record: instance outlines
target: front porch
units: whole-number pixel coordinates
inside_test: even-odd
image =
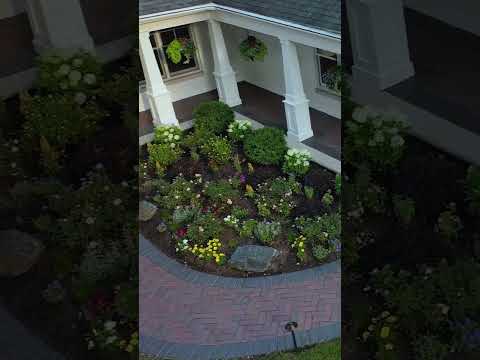
[[[241,82],[237,84],[243,103],[233,108],[236,112],[254,120],[266,126],[274,126],[287,130],[287,121],[282,97],[265,89],[259,87],[246,82]],[[303,144],[338,160],[340,160],[341,154],[341,121],[331,116],[311,108],[310,109],[310,115],[314,136],[302,142]],[[174,102],[173,105],[178,120],[182,127],[189,127],[189,123],[193,118],[192,114],[195,107],[201,103],[207,101],[218,100],[218,92],[215,90]],[[150,111],[140,113],[139,133],[141,137],[152,133],[154,129],[153,120]]]

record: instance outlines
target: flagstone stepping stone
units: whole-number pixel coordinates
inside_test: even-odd
[[[160,222],[157,226],[156,228],[159,233],[163,233],[167,230],[167,226],[164,222]]]
[[[245,245],[237,248],[229,260],[229,264],[233,267],[240,270],[250,272],[264,272],[270,269],[274,260],[280,253],[275,249],[270,247],[254,245]]]
[[[27,234],[14,229],[9,230],[0,231],[0,276],[15,277],[26,273],[38,260],[44,248],[42,242]]]
[[[158,210],[157,206],[147,201],[143,200],[139,202],[139,220],[142,221],[147,221],[151,220],[157,211]]]

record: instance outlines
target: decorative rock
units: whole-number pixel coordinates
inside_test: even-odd
[[[147,201],[143,200],[139,202],[139,220],[142,221],[147,221],[151,220],[153,216],[154,216],[158,209],[155,205]]]
[[[270,247],[253,245],[239,246],[230,258],[229,263],[231,266],[240,270],[250,272],[264,272],[269,270],[272,266],[272,262],[280,253],[275,249]]]
[[[167,229],[167,225],[163,222],[162,222],[156,227],[158,228],[156,228],[159,233],[162,233],[166,231]]]
[[[24,274],[38,261],[40,255],[44,249],[42,242],[25,233],[13,229],[11,230],[0,231],[0,276],[15,277]]]

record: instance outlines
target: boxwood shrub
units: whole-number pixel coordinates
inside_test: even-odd
[[[227,105],[218,101],[212,101],[210,102],[206,102],[200,105],[194,110],[193,115],[195,120],[194,125],[194,129],[200,129],[207,132],[218,134],[225,132],[230,123],[234,122],[234,111]]]
[[[250,161],[264,165],[279,165],[283,160],[287,150],[287,145],[285,139],[283,130],[275,128],[267,128],[257,129],[247,136],[244,143],[244,150],[245,154]]]

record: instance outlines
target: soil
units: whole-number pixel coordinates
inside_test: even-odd
[[[221,266],[211,263],[201,262],[192,255],[187,253],[176,253],[175,249],[176,241],[173,235],[169,232],[159,233],[156,228],[161,221],[161,210],[150,221],[140,223],[140,232],[168,256],[199,271],[223,276],[236,277],[250,277],[261,276],[298,271],[337,260],[338,256],[334,253],[320,263],[310,255],[305,263],[299,262],[287,239],[287,232],[285,231],[279,236],[271,246],[279,251],[280,255],[275,261],[270,271],[263,273],[251,273],[237,270],[228,266],[228,264]],[[339,197],[335,196],[335,204],[328,210],[321,201],[321,196],[330,188],[334,194],[335,177],[334,173],[312,162],[309,172],[301,183],[315,188],[315,197],[309,201],[302,195],[296,197],[297,204],[290,216],[290,220],[300,215],[311,217],[336,210],[339,205]],[[180,174],[191,180],[197,174],[201,174],[204,181],[211,181],[228,178],[234,176],[236,172],[233,166],[229,164],[213,172],[206,161],[202,159],[196,162],[188,156],[184,156],[167,170],[165,178],[170,181]],[[243,173],[246,177],[246,183],[255,187],[266,180],[285,175],[278,166],[270,166],[254,165],[254,174],[248,174],[245,161]],[[239,237],[233,229],[224,226],[220,239],[224,245],[223,251],[228,259],[239,245],[264,245],[256,240]],[[260,220],[254,203],[246,197],[242,197],[232,204],[249,210],[249,218]],[[220,213],[218,218],[223,218],[227,213]],[[146,160],[146,152],[143,148],[143,155]],[[145,198],[152,201],[150,195]],[[239,151],[242,159],[244,155]],[[282,228],[285,230],[285,223]]]

